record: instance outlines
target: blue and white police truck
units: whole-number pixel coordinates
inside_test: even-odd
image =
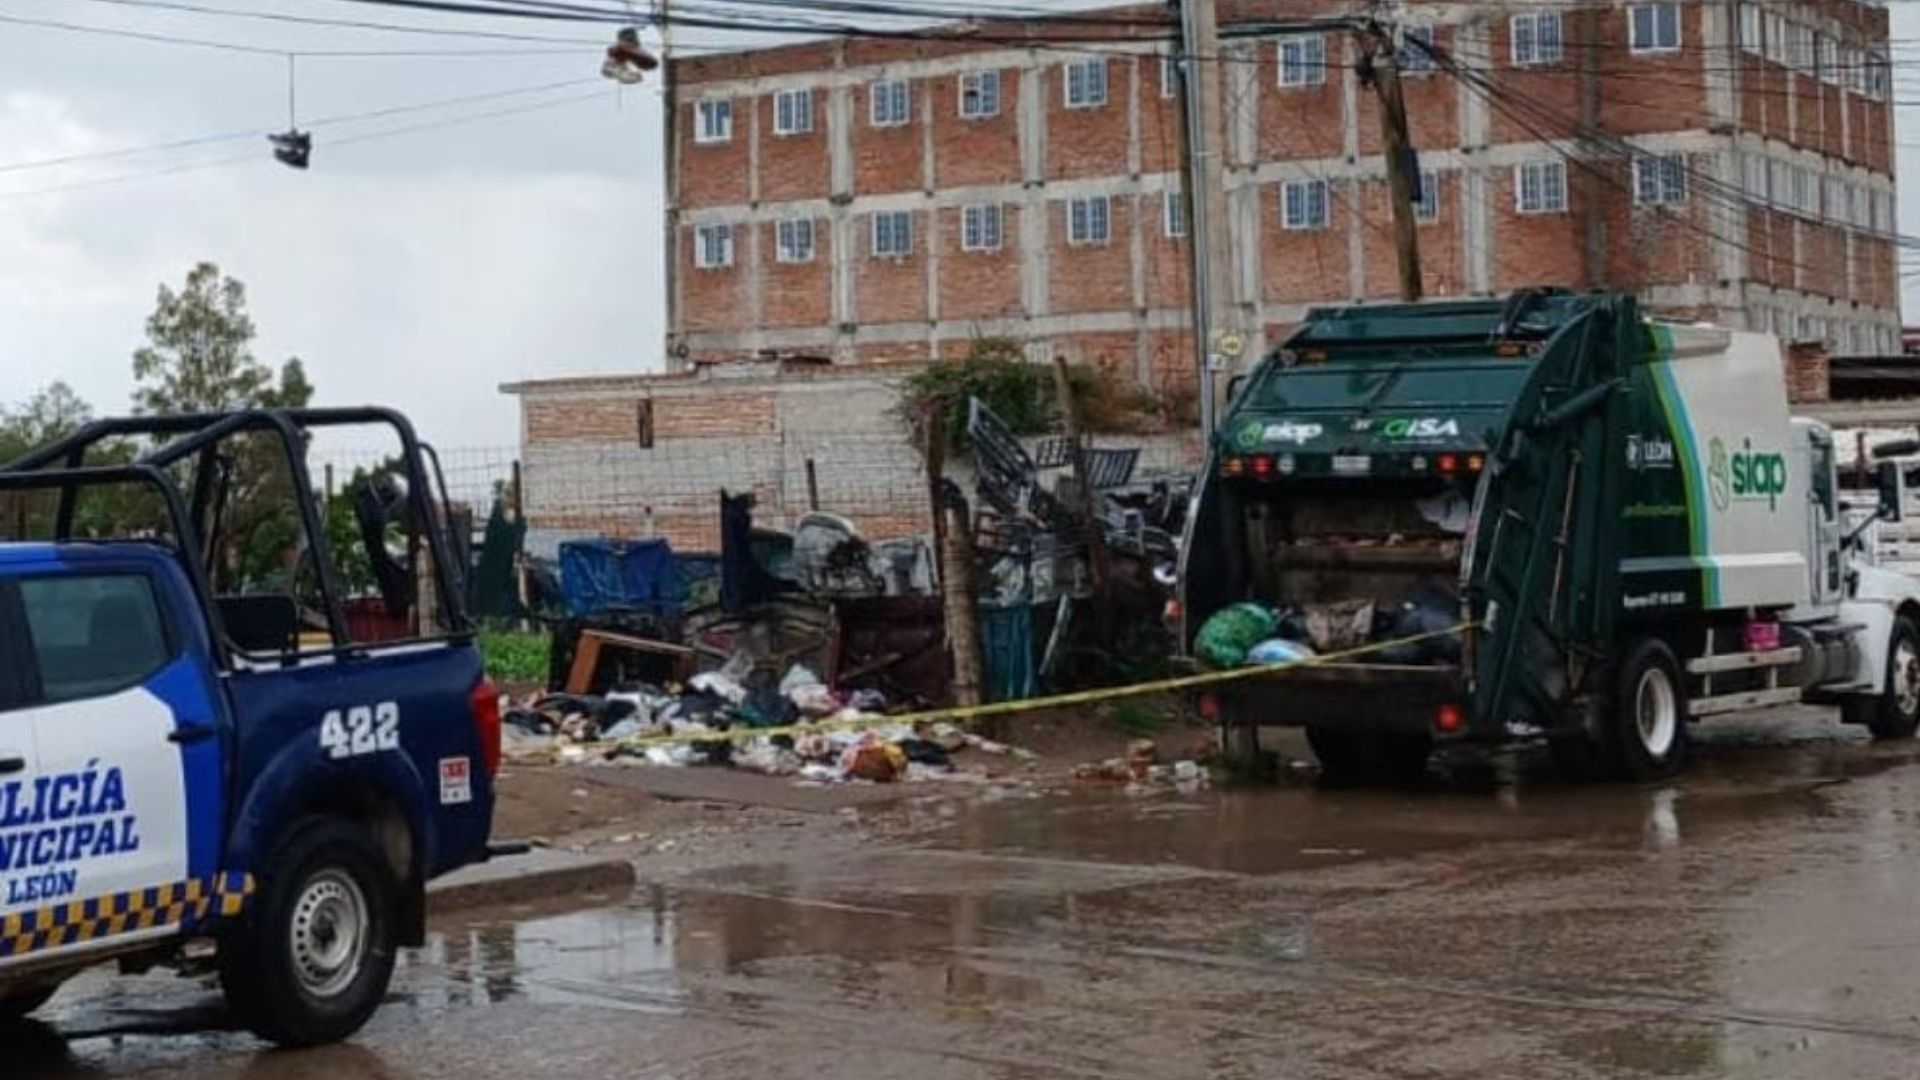
[[[462,571],[436,458],[397,412],[369,409],[272,410],[103,420],[0,468],[0,1025],[34,1012],[74,973],[110,959],[130,973],[169,964],[189,974],[215,970],[235,1016],[260,1037],[288,1046],[344,1039],[364,1023],[387,991],[398,948],[423,942],[427,881],[487,856],[500,740],[499,708],[462,605]],[[399,454],[353,493],[354,527],[329,529],[306,466],[307,442],[323,429],[371,423],[397,436]],[[287,573],[279,587],[235,580],[231,543],[245,515],[284,522]],[[377,583],[386,633],[355,632],[329,533]]]

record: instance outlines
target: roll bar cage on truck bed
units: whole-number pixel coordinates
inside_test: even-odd
[[[56,496],[31,519],[47,539],[0,538],[0,1025],[33,1012],[73,972],[112,957],[131,970],[187,961],[186,942],[211,938],[222,987],[239,1021],[262,1037],[291,1046],[336,1040],[355,1032],[385,995],[399,946],[423,942],[427,880],[488,856],[500,732],[497,694],[482,670],[437,459],[400,413],[380,408],[277,409],[100,420],[0,468],[0,506],[17,497],[0,529],[27,525],[29,496]],[[412,621],[357,641],[306,461],[308,432],[354,425],[387,426],[398,436],[400,456],[356,490],[359,533],[389,616],[410,611]],[[298,519],[297,562],[312,559],[304,626],[298,566],[286,594],[220,595],[225,519],[236,486],[237,444],[253,472],[284,467],[288,490],[258,483],[249,500],[289,499]],[[165,520],[110,539],[83,535],[79,506],[86,491],[113,485],[153,493]],[[131,463],[88,464],[110,446],[119,456],[130,439],[140,443]],[[390,527],[405,530],[404,555],[386,549]]]

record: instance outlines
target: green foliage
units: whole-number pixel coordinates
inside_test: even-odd
[[[924,445],[926,418],[934,408],[942,409],[949,452],[964,453],[967,448],[966,427],[970,398],[979,398],[1017,435],[1037,435],[1059,430],[1060,418],[1052,366],[1030,362],[1020,344],[1005,338],[978,338],[963,358],[931,364],[907,380],[895,416],[914,433],[916,445]],[[1093,433],[1156,431],[1164,422],[1164,410],[1154,397],[1122,375],[1098,366],[1070,365],[1067,376],[1083,431]]]
[[[1134,699],[1124,699],[1114,703],[1109,714],[1109,722],[1126,735],[1137,737],[1150,737],[1162,731],[1168,724],[1169,720],[1164,710]]]
[[[40,389],[22,405],[12,408],[0,407],[0,464],[12,460],[39,446],[52,442],[71,434],[93,419],[93,409],[64,382],[56,380]]]
[[[134,405],[137,412],[165,414],[211,412],[260,407],[304,407],[314,392],[298,358],[288,359],[277,372],[255,358],[251,348],[256,326],[246,311],[245,284],[224,274],[210,261],[194,265],[178,293],[163,284],[146,327],[149,343],[133,353]],[[218,591],[285,590],[303,572],[311,577],[311,560],[304,557],[302,532],[293,498],[292,478],[279,439],[265,432],[238,435],[222,445],[231,466],[229,493],[212,571]]]
[[[498,683],[545,683],[548,677],[551,639],[545,634],[483,629],[479,635],[479,642],[488,675]]]

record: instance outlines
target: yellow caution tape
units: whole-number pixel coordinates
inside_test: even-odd
[[[616,742],[617,747],[638,749],[694,743],[741,742],[759,738],[802,735],[828,731],[971,720],[991,716],[1105,702],[1122,698],[1169,692],[1274,675],[1293,668],[1337,665],[1372,653],[1466,632],[1477,625],[1469,621],[1446,628],[1284,662],[1173,677],[1123,686],[1071,692],[971,706],[958,706],[901,714],[866,715],[755,729],[738,725],[727,730],[630,737]]]

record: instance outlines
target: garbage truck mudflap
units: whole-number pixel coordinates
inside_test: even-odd
[[[1348,730],[1421,731],[1445,737],[1466,735],[1468,689],[1464,669],[1457,665],[1422,665],[1346,663],[1290,665],[1224,685],[1216,692],[1222,715],[1229,723],[1268,726],[1323,726]]]

